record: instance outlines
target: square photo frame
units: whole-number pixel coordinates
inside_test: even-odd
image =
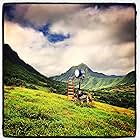
[[[3,58],[3,137],[21,138],[75,138],[130,138],[136,136],[136,46],[136,7],[135,3],[73,3],[72,2],[66,3],[35,3],[28,2],[24,3],[4,3],[2,12],[3,14],[2,26],[3,30],[3,44],[2,48]]]

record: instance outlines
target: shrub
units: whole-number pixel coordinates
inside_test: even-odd
[[[31,84],[26,84],[26,86],[24,87],[31,89],[38,89],[35,85]]]

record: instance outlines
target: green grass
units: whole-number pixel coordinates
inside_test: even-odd
[[[100,136],[98,137],[107,136],[135,136],[135,115],[134,111],[126,109],[123,112],[123,108],[121,108],[97,102],[93,101],[90,107],[86,106],[82,106],[78,103],[73,102],[67,100],[66,96],[52,93],[50,93],[46,90],[42,88],[38,90],[29,89],[20,87],[15,87],[13,88],[6,86],[4,88],[4,136],[94,136]]]
[[[52,91],[60,94],[66,94],[66,85],[67,87],[66,83],[63,82],[53,81],[50,79],[42,75],[37,73],[31,72],[30,71],[26,69],[27,68],[23,66],[18,64],[14,64],[7,59],[5,59],[4,62],[4,84],[6,85],[13,86],[11,85],[21,86],[21,85],[23,86],[32,88],[37,86],[41,86],[49,88],[51,92]]]

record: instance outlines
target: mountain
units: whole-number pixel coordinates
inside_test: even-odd
[[[3,58],[4,62],[3,67],[3,76],[4,84],[7,85],[15,85],[20,86],[18,85],[26,86],[30,86],[31,88],[35,87],[35,85],[46,87],[54,91],[61,92],[65,92],[66,86],[66,84],[61,82],[57,82],[49,78],[48,78],[41,74],[31,66],[30,65],[25,63],[24,61],[20,59],[17,53],[11,49],[11,48],[8,44],[4,44],[3,49]]]
[[[135,84],[136,80],[136,72],[134,71],[129,72],[125,77],[124,77],[120,83],[120,84],[124,85],[123,84],[127,85],[131,84]]]
[[[60,76],[49,78],[41,74],[28,64],[27,64],[21,59],[19,57],[17,53],[11,49],[9,45],[5,44],[3,47],[3,79],[4,85],[13,86],[20,86],[33,89],[38,89],[37,93],[38,92],[40,88],[44,90],[44,88],[53,93],[55,93],[66,94],[67,90],[67,85],[66,81],[69,76],[73,76],[74,72],[76,68],[83,69],[85,70],[85,75],[86,75],[84,79],[81,83],[81,89],[88,90],[90,90],[94,100],[101,102],[128,108],[130,107],[135,108],[135,91],[136,75],[135,71],[130,72],[125,76],[121,77],[117,76],[108,76],[97,72],[93,72],[87,65],[83,64],[78,65],[71,68],[65,73],[61,74]],[[75,88],[78,88],[78,82],[79,81],[75,80]],[[61,81],[56,81],[56,80],[60,80]]]
[[[82,63],[77,66],[72,66],[69,70],[62,74],[57,76],[51,77],[54,79],[58,81],[66,81],[70,78],[68,77],[72,77],[73,76],[76,69],[83,69],[85,71],[85,75],[86,77],[89,76],[100,78],[116,78],[121,77],[123,76],[108,75],[102,74],[104,73],[93,72],[86,64]]]
[[[120,84],[121,85],[126,84],[130,84],[134,83],[135,79],[135,75],[133,74],[129,74],[125,76],[108,75],[102,74],[104,73],[93,72],[86,64],[82,63],[80,65],[76,66],[72,66],[69,70],[62,74],[57,76],[51,77],[53,80],[59,81],[63,81],[65,82],[70,78],[68,77],[72,77],[74,75],[74,71],[77,69],[83,69],[85,72],[85,77],[83,81],[81,83],[81,88],[85,89],[89,89],[91,90],[101,88],[110,87],[115,86]],[[77,87],[78,82],[79,81],[75,80],[75,84]]]
[[[69,77],[73,76],[74,74],[75,69],[83,69],[85,72],[85,78],[81,83],[81,88],[86,89],[90,89],[90,90],[102,88],[111,87],[118,85],[123,85],[134,84],[136,80],[135,79],[135,71],[129,73],[125,76],[117,76],[113,75],[109,76],[102,73],[94,72],[85,64],[81,63],[80,65],[71,67],[68,71],[60,75],[49,78],[41,74],[31,66],[30,65],[25,63],[22,59],[20,59],[17,53],[11,49],[11,48],[8,44],[4,44],[3,49],[3,61],[4,59],[3,68],[3,76],[4,84],[7,85],[15,85],[19,86],[20,85],[29,87],[33,88],[34,85],[40,85],[38,86],[48,87],[51,91],[56,92],[63,94],[66,94],[66,83]],[[75,86],[78,87],[78,82],[79,81],[75,80]]]

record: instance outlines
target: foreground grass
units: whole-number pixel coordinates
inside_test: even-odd
[[[43,89],[37,90],[28,89],[19,87],[15,87],[13,90],[11,87],[4,87],[4,136],[100,136],[98,137],[107,136],[135,136],[135,115],[134,111],[113,106],[97,102],[93,102],[90,107],[87,106],[83,107],[76,103],[67,100],[66,96],[56,94],[52,93],[48,93],[48,91]]]

